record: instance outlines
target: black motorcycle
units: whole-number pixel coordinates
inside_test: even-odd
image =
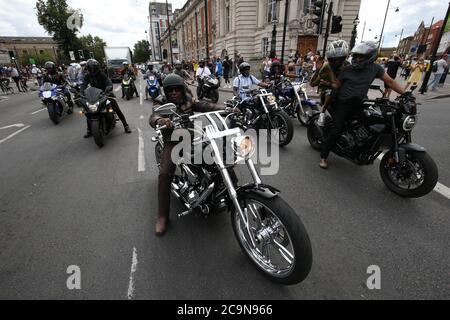
[[[92,135],[96,144],[100,148],[104,146],[104,138],[112,132],[116,125],[117,119],[116,114],[111,106],[111,101],[113,98],[109,97],[100,89],[94,87],[90,87],[85,90],[85,96],[80,98],[83,103],[83,112],[90,122]]]
[[[193,161],[194,156],[190,150],[183,150],[181,159],[176,161],[177,169],[171,184],[171,192],[185,205],[186,211],[177,215],[181,217],[192,214],[208,217],[221,212],[229,212],[234,233],[243,252],[264,275],[274,282],[286,285],[296,284],[304,280],[310,272],[312,261],[311,243],[305,228],[296,212],[280,197],[278,190],[268,185],[263,184],[254,164],[252,158],[256,146],[254,140],[249,136],[243,136],[239,128],[230,129],[224,112],[201,113],[191,116],[186,115],[180,116],[176,114],[177,107],[173,104],[167,104],[155,109],[153,113],[166,117],[176,115],[172,120],[176,129],[189,129],[195,133],[192,145],[200,147],[202,154],[212,155],[211,161]],[[254,182],[240,187],[233,170],[236,164],[245,162]],[[164,145],[163,132],[166,126],[157,127],[157,136],[152,139],[156,143],[155,150],[158,165]],[[224,145],[223,140],[230,141]]]
[[[219,81],[212,75],[208,76],[202,76],[201,81],[199,81],[198,96],[199,99],[208,98],[209,100],[210,98],[213,103],[217,103],[219,99]]]
[[[131,76],[127,74],[125,74],[122,81],[122,91],[126,99],[129,100],[133,98],[134,90],[135,92],[134,83],[134,78]]]
[[[245,100],[241,101],[236,97],[225,102],[225,106],[240,111],[233,114],[233,121],[235,125],[240,127],[244,130],[252,129],[259,130],[263,129],[272,130],[278,130],[279,138],[279,146],[287,146],[293,140],[294,130],[292,121],[288,114],[281,109],[278,104],[275,96],[271,93],[264,89],[248,90],[243,89],[246,91],[247,98]]]
[[[412,137],[411,133],[418,121],[417,110],[417,104],[413,96],[401,96],[395,101],[379,98],[375,100],[364,100],[361,114],[347,121],[343,132],[332,150],[336,154],[359,165],[366,165],[373,164],[375,160],[381,156],[380,173],[382,180],[391,191],[403,197],[414,198],[422,197],[434,189],[438,180],[438,169],[434,161],[422,146],[412,143]],[[307,132],[309,142],[314,149],[320,150],[323,142],[330,131],[332,124],[332,120],[328,115],[322,127],[318,122],[319,115],[316,115],[310,123]],[[379,86],[371,86],[371,89],[381,90]]]

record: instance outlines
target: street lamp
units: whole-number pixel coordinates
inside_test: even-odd
[[[357,15],[353,22],[353,25],[354,27],[352,31],[352,35],[350,43],[350,50],[352,50],[355,44],[357,33],[357,28],[360,22],[358,15]]]
[[[390,8],[390,0],[388,0],[387,7],[386,6],[386,11],[384,20],[380,37],[379,46],[378,44],[379,51],[381,48],[381,41],[383,37],[383,34],[386,20],[388,11],[389,9],[395,9],[395,12],[399,12],[399,7],[392,7]]]
[[[282,0],[272,0],[271,3],[271,22],[273,25],[272,35],[271,48],[270,56],[274,58],[276,55],[276,37],[277,33],[276,26],[278,22],[277,15],[277,11],[278,3]]]

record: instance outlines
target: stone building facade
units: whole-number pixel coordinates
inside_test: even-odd
[[[24,37],[4,36],[0,36],[0,49],[8,50],[9,51],[13,51],[17,61],[25,64],[29,63],[27,60],[32,57],[36,62],[37,64],[39,60],[53,59],[51,60],[56,61],[60,58],[60,51],[56,43],[51,37]]]
[[[276,29],[276,56],[281,57],[286,0],[208,0],[208,29],[209,51],[210,57],[228,55],[232,57],[239,52],[246,60],[259,59],[269,54],[273,37],[274,25]],[[206,57],[206,41],[204,0],[188,0],[183,8],[175,11],[172,30],[172,42],[176,41],[180,52],[174,57],[180,59],[202,59]],[[317,34],[317,26],[311,22],[314,17],[311,12],[311,0],[290,0],[288,9],[285,48],[285,60],[297,51],[304,54],[310,49],[316,52],[322,52],[325,32],[320,35]],[[358,16],[361,0],[333,0],[333,14],[342,17],[342,32],[337,34],[330,34],[328,40],[343,39],[350,42],[353,25],[353,20]],[[163,34],[162,39],[165,46],[169,47],[168,34]],[[325,28],[328,14],[325,14],[323,30]]]

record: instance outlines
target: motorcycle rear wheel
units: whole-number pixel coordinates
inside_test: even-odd
[[[272,281],[284,285],[292,285],[300,283],[308,276],[312,265],[312,250],[309,237],[303,224],[292,208],[279,196],[269,199],[253,193],[246,193],[239,196],[239,202],[248,222],[249,228],[242,220],[237,210],[232,210],[231,220],[234,233],[243,252],[253,263],[262,274]]]

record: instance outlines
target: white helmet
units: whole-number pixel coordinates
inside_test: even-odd
[[[328,59],[345,58],[348,56],[349,52],[349,47],[346,41],[342,40],[336,40],[329,44],[327,48],[327,52],[326,55]]]
[[[358,44],[353,48],[352,53],[354,55],[360,55],[365,56],[365,58],[362,62],[358,62],[357,59],[352,59],[352,66],[357,69],[360,69],[365,67],[375,62],[377,58],[378,54],[378,46],[376,42],[372,41],[365,41],[367,42],[362,42]]]

